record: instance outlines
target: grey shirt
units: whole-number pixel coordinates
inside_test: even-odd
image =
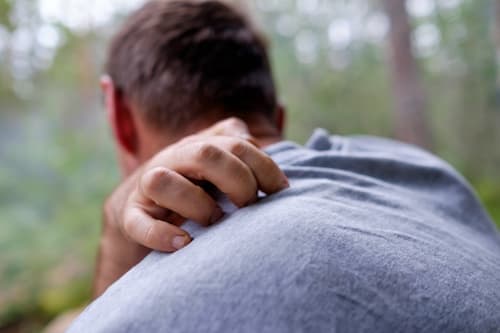
[[[500,236],[468,185],[451,167],[433,155],[411,146],[388,140],[369,137],[332,137],[322,130],[317,130],[304,148],[288,141],[268,147],[267,151],[291,179],[291,188],[275,195],[263,198],[253,206],[237,210],[226,202],[224,207],[231,212],[221,223],[204,230],[189,223],[186,227],[196,238],[190,245],[174,254],[153,253],[108,289],[106,293],[87,308],[69,331],[76,332],[500,332]]]

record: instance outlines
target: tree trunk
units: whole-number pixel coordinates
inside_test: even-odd
[[[500,0],[494,0],[494,14],[495,12],[494,21],[494,27],[493,31],[494,43],[496,50],[496,69],[497,77],[496,86],[497,94],[500,94]]]
[[[397,139],[421,146],[427,148],[431,147],[431,139],[426,116],[426,97],[420,80],[418,66],[413,52],[412,43],[412,31],[408,14],[405,0],[384,0],[385,10],[390,23],[389,38],[388,46],[390,57],[389,62],[392,78],[394,105],[395,135]]]

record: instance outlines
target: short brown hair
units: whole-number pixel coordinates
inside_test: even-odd
[[[244,15],[234,8],[220,1],[168,0],[154,0],[147,3],[127,19],[123,27],[113,39],[109,53],[106,68],[118,91],[143,111],[150,122],[164,128],[176,129],[199,117],[212,112],[221,113],[225,116],[238,116],[244,118],[251,113],[260,112],[272,118],[277,105],[276,93],[270,66],[266,42]]]

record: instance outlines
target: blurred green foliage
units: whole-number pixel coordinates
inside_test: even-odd
[[[0,322],[0,327],[21,320],[24,332],[37,331],[42,323],[65,310],[88,301],[94,259],[100,228],[100,210],[103,199],[119,181],[113,152],[98,89],[98,80],[108,38],[120,15],[105,24],[76,28],[54,18],[49,20],[36,12],[43,1],[16,1],[0,0]],[[279,1],[255,0],[256,16],[269,35],[273,46],[272,56],[282,100],[289,111],[288,138],[303,142],[315,127],[321,126],[337,134],[365,134],[392,136],[392,101],[383,36],[376,36],[376,29],[383,30],[383,15],[376,1]],[[500,181],[498,171],[500,164],[500,115],[498,70],[495,65],[495,48],[490,32],[492,21],[489,1],[461,0],[452,7],[442,7],[440,1],[427,0],[435,5],[429,13],[414,15],[415,35],[422,39],[417,52],[428,97],[429,115],[434,137],[434,151],[459,169],[473,184],[495,221],[500,222]],[[32,15],[24,19],[12,14],[24,11]],[[430,42],[437,30],[439,39]]]

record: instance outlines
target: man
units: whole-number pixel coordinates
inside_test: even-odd
[[[466,182],[447,164],[423,150],[392,141],[367,137],[333,137],[319,129],[304,147],[280,140],[285,111],[278,105],[265,44],[248,21],[237,10],[217,1],[151,1],[131,16],[113,41],[107,66],[108,76],[102,83],[125,179],[106,204],[104,229],[96,278],[96,295],[102,294],[73,325],[69,332],[260,332],[500,332],[500,237]],[[261,146],[272,159],[257,148]]]

